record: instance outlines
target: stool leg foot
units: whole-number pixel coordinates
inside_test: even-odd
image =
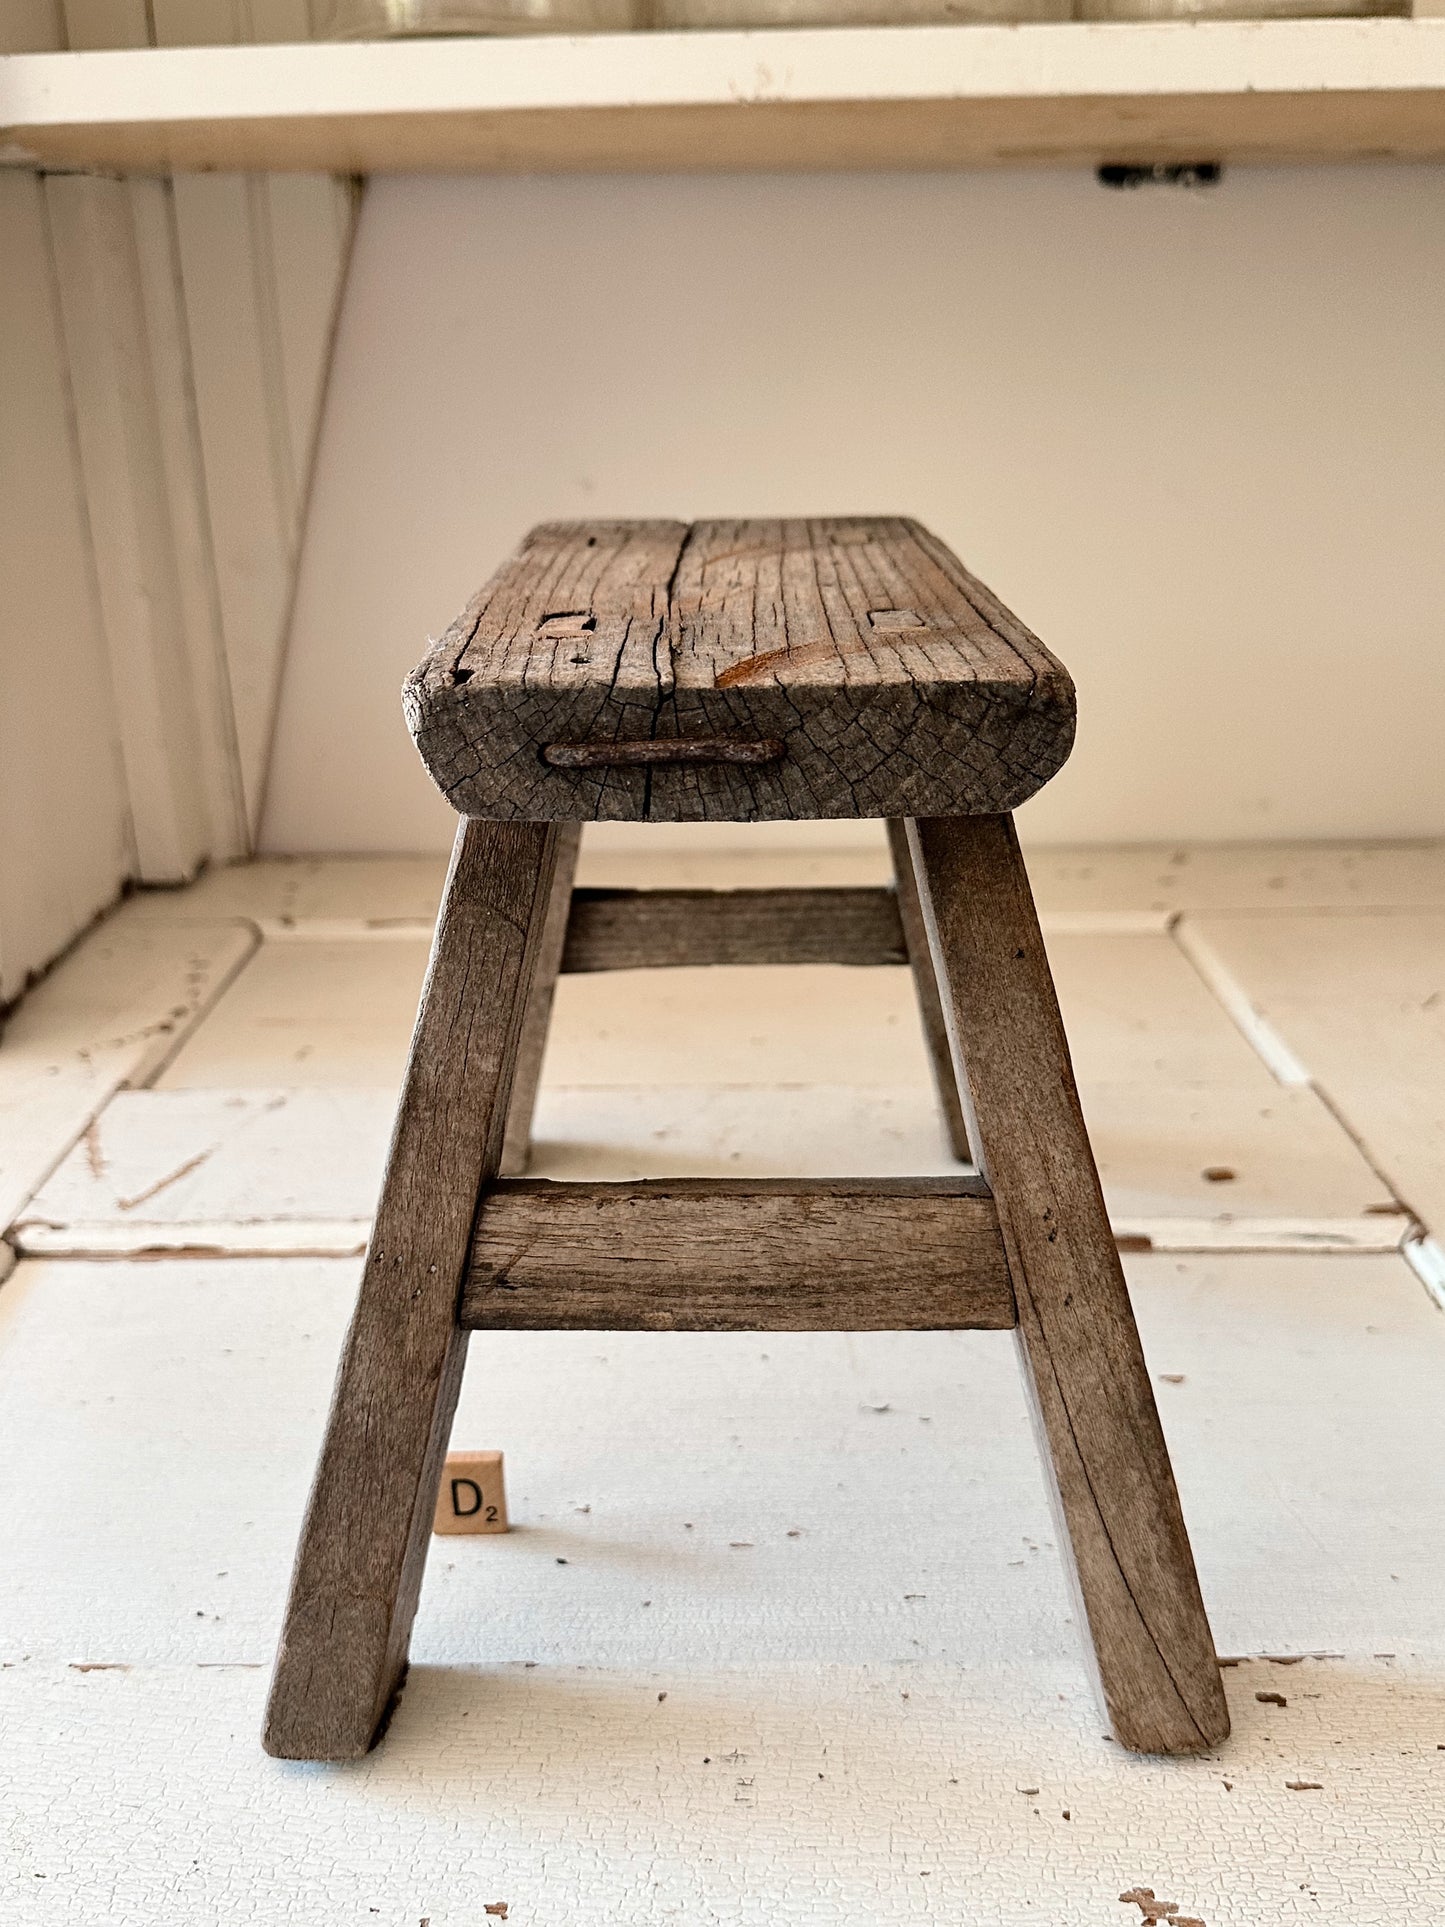
[[[263,1744],[278,1757],[323,1760],[356,1759],[371,1746],[402,1676],[465,1350],[457,1309],[481,1189],[497,1171],[521,1029],[552,892],[559,836],[546,826],[465,822],[460,826],[403,1087],[383,1187],[300,1544],[272,1684]]]
[[[953,1155],[963,1163],[971,1162],[968,1132],[952,1057],[944,1009],[931,956],[904,820],[891,818],[886,824],[895,877],[897,901],[938,1098]]]
[[[1228,1713],[1175,1484],[1076,1092],[1068,1051],[1026,874],[1009,817],[922,820],[908,827],[922,905],[948,1014],[972,1144],[994,1194],[1015,1288],[1022,1359],[1098,1666],[1099,1682],[1116,1739],[1139,1753],[1186,1753],[1206,1750],[1228,1735]]]
[[[558,853],[553,886],[522,1030],[504,1138],[500,1176],[519,1176],[525,1171],[530,1150],[532,1126],[555,989],[566,938],[581,836],[581,824],[567,823],[557,825]]]

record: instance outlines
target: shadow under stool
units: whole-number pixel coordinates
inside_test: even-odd
[[[1065,669],[928,531],[902,518],[549,524],[535,529],[407,681],[406,716],[429,772],[461,816],[376,1217],[296,1561],[263,1738],[271,1754],[319,1761],[357,1758],[374,1743],[401,1680],[470,1329],[743,1331],[1014,1329],[1113,1735],[1141,1753],[1197,1753],[1225,1738],[1229,1717],[1178,1498],[1088,1137],[1011,811],[1059,769],[1074,740],[1075,692]],[[954,1150],[981,1175],[915,1180],[545,1182],[520,1179],[558,970],[733,962],[903,962],[911,962]],[[888,822],[897,890],[573,891],[582,822],[745,822],[879,817]]]

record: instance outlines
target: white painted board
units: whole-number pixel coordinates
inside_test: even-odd
[[[1423,839],[1415,841],[1329,842],[1188,843],[1089,847],[1031,843],[1025,852],[1032,884],[1041,908],[1048,912],[1154,912],[1173,916],[1182,912],[1215,910],[1278,913],[1303,910],[1445,908],[1445,841]]]
[[[436,915],[447,866],[446,856],[375,858],[364,857],[268,859],[211,867],[185,892],[140,891],[127,907],[129,915],[166,922],[242,917],[256,922],[283,923],[348,922],[371,929],[406,921],[430,930]]]
[[[286,642],[313,455],[329,367],[334,323],[349,252],[356,197],[351,183],[312,173],[265,177],[203,170],[176,174],[172,192],[213,570],[228,673],[228,695],[247,841],[255,831],[266,781],[275,699]],[[238,42],[304,40],[311,30],[302,0],[150,0],[151,33],[159,49],[222,49],[244,61]],[[289,46],[279,59],[293,61],[298,49]]]
[[[250,967],[206,1024],[171,1061],[158,1081],[162,1089],[273,1087],[295,1085],[400,1085],[430,945],[428,937],[414,936],[390,941],[263,942]]]
[[[362,1249],[374,1209],[395,1107],[394,1090],[323,1087],[285,1090],[144,1090],[119,1092],[17,1220],[11,1235],[24,1250],[92,1254],[220,1247],[223,1252],[328,1252],[346,1256]]]
[[[1028,845],[1025,857],[1040,914],[1053,929],[1078,928],[1077,919],[1110,920],[1112,928],[1165,928],[1180,912],[1206,910],[1445,909],[1445,842],[1107,846]],[[881,824],[864,822],[840,825],[588,825],[584,830],[577,882],[584,886],[623,888],[742,888],[887,885],[892,874]],[[446,870],[446,856],[437,855],[266,857],[211,869],[186,894],[141,893],[131,912],[161,917],[242,915],[269,922],[433,923]],[[796,830],[849,832],[847,846],[779,843]],[[688,832],[686,848],[671,832]]]
[[[193,873],[199,858],[232,859],[249,847],[198,429],[190,330],[180,278],[175,193],[169,180],[80,181],[49,185],[59,235],[84,227],[59,254],[89,493],[98,580],[111,649],[122,665],[115,679],[125,754],[139,821],[140,875],[154,883]],[[64,0],[66,38],[75,51],[149,46],[156,8],[146,0]]]
[[[1248,1009],[1275,1033],[1320,1088],[1368,1156],[1432,1233],[1445,1232],[1445,913],[1261,918],[1212,916],[1190,921],[1190,938],[1236,986]]]
[[[193,1022],[250,955],[255,939],[245,926],[220,924],[184,929],[149,928],[129,923],[122,914],[94,933],[40,983],[12,1014],[0,1040],[0,1228],[8,1225],[118,1087],[144,1081],[182,1039]]]
[[[258,1224],[290,1222],[301,1249],[351,1249],[370,1212],[429,945],[411,921],[298,919],[287,905],[365,907],[301,870],[281,869],[298,891],[250,901],[283,914],[263,924],[277,932],[160,1073],[161,1094],[133,1102],[100,1127],[114,1142],[101,1172],[76,1157],[38,1205],[24,1234],[29,1249],[141,1248],[157,1237],[253,1247]],[[837,1175],[947,1170],[909,974],[905,970],[808,967],[605,973],[561,980],[545,1069],[533,1171],[541,1175],[611,1177],[716,1172]],[[1390,1249],[1406,1229],[1402,1211],[1313,1090],[1281,1088],[1168,937],[1056,935],[1049,941],[1115,1229],[1123,1238],[1177,1248],[1283,1246]],[[244,901],[217,891],[212,909]]]
[[[430,1560],[413,1653],[423,1666],[525,1661],[584,1666],[942,1663],[984,1669],[1029,1656],[1078,1665],[1075,1636],[1010,1338],[1006,1334],[682,1335],[572,1333],[477,1336],[453,1436],[458,1447],[505,1448],[514,1532],[493,1544],[449,1547]],[[68,1262],[24,1261],[0,1292],[0,1501],[10,1522],[0,1586],[0,1659],[182,1665],[268,1660],[358,1268],[357,1261]],[[1445,1324],[1400,1258],[1148,1257],[1126,1259],[1157,1394],[1221,1651],[1396,1653],[1445,1665],[1438,1600],[1445,1471],[1436,1443]]]
[[[393,1089],[339,1085],[283,1090],[186,1089],[119,1093],[20,1216],[11,1236],[31,1254],[94,1255],[183,1250],[351,1254],[363,1246],[377,1195],[395,1106]],[[1097,1085],[1084,1090],[1114,1229],[1127,1247],[1181,1250],[1392,1250],[1408,1222],[1395,1208],[1345,1215],[1339,1185],[1370,1180],[1309,1094],[1284,1093],[1285,1131],[1261,1126],[1247,1102],[1231,1108],[1216,1095],[1196,1117],[1177,1103],[1156,1102],[1157,1130],[1146,1130],[1139,1089]],[[790,1177],[950,1175],[959,1170],[945,1143],[931,1086],[917,1083],[902,1088],[811,1085],[786,1089],[668,1086],[653,1088],[543,1087],[528,1175],[566,1181],[698,1176]],[[1199,1181],[1199,1159],[1222,1148],[1236,1158],[1237,1181],[1228,1188]]]
[[[234,860],[250,848],[210,526],[191,361],[190,332],[180,277],[174,187],[169,181],[133,181],[128,184],[153,368],[163,476],[175,561],[181,618],[197,722],[196,737],[191,749],[206,802],[208,858],[215,864]]]
[[[1439,136],[1429,114],[1445,85],[1445,56],[1431,22],[1385,19],[1214,21],[962,23],[737,31],[632,33],[481,36],[442,50],[421,41],[308,48],[284,61],[262,46],[220,59],[192,56],[51,74],[27,61],[0,96],[0,115],[18,156],[154,172],[170,167],[356,171],[735,168],[906,167],[1089,161],[1127,141],[1142,159],[1168,159],[1199,143],[1209,154],[1244,161],[1439,157]],[[162,42],[247,38],[230,25],[240,9],[152,0]],[[199,13],[229,18],[227,32],[177,33],[173,19]],[[1328,111],[1342,93],[1353,112]]]
[[[1235,1732],[1226,1750],[1196,1760],[1138,1761],[1102,1741],[1087,1697],[1068,1669],[1022,1658],[1009,1668],[753,1665],[736,1668],[414,1667],[383,1747],[343,1772],[287,1767],[259,1753],[265,1672],[176,1668],[84,1673],[42,1665],[0,1676],[0,1793],[21,1843],[8,1902],[11,1927],[67,1927],[75,1920],[153,1927],[159,1910],[222,1927],[249,1927],[256,1919],[472,1927],[502,1916],[530,1927],[652,1927],[655,1922],[722,1920],[732,1927],[883,1927],[985,1920],[993,1927],[1089,1927],[1143,1916],[1118,1895],[1149,1892],[1208,1927],[1394,1927],[1438,1884],[1442,1864],[1429,1794],[1439,1722],[1439,1671],[1382,1663],[1242,1666],[1226,1676]],[[1256,1693],[1284,1690],[1288,1711],[1257,1703]]]
[[[138,874],[151,883],[174,884],[189,880],[211,849],[203,772],[212,747],[200,734],[166,480],[162,432],[131,193],[125,182],[74,175],[49,179],[46,192],[101,613],[111,666],[110,678],[136,845]]]

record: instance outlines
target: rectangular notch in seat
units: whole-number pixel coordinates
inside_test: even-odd
[[[659,1180],[625,1183],[500,1182],[487,1192],[481,1209],[459,1319],[470,1329],[741,1331],[1011,1329],[1017,1320],[994,1201],[981,1178],[895,1180]]]

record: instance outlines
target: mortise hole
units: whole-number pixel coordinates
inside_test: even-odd
[[[926,626],[922,618],[912,609],[890,609],[870,611],[869,620],[871,627],[877,632],[891,632],[920,629]]]
[[[1201,1174],[1207,1182],[1216,1183],[1235,1181],[1237,1174],[1233,1168],[1224,1166],[1211,1166],[1205,1168]]]
[[[474,672],[471,668],[455,667],[450,673],[449,680],[454,684],[463,684],[471,679]]]
[[[585,610],[565,610],[545,614],[537,625],[539,634],[555,637],[582,635],[596,631],[596,616]]]

